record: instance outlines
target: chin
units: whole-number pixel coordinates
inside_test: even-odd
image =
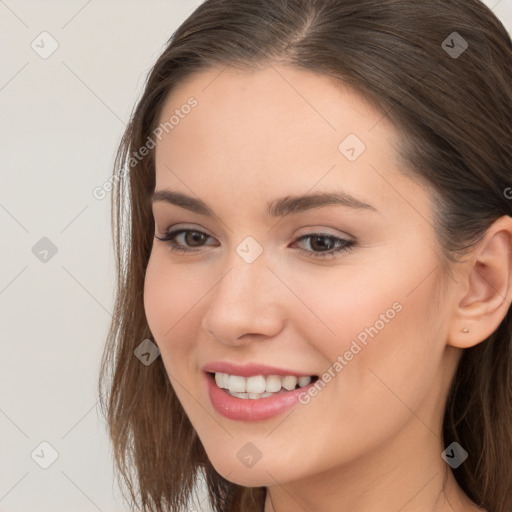
[[[271,478],[269,474],[264,471],[263,472],[253,473],[251,469],[241,470],[239,469],[230,473],[222,474],[223,477],[227,480],[238,485],[246,487],[265,487],[275,485],[275,480]],[[281,481],[278,477],[277,481]],[[272,471],[269,472],[273,475]]]
[[[240,461],[236,457],[235,461],[231,460],[211,458],[209,457],[214,469],[224,478],[230,482],[246,487],[259,487],[275,485],[276,480],[280,482],[284,479],[290,478],[289,472],[282,475],[280,469],[273,466],[268,463],[264,465],[262,459],[251,467],[247,467]]]

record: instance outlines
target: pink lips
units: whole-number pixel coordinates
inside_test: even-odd
[[[264,365],[254,364],[238,365],[226,362],[217,362],[208,364],[203,367],[208,395],[213,406],[218,413],[230,419],[241,421],[262,421],[280,415],[298,403],[298,399],[301,393],[306,393],[315,382],[301,388],[281,393],[268,397],[256,399],[246,399],[230,396],[226,390],[220,388],[216,385],[214,376],[210,373],[220,372],[247,377],[258,375],[277,375],[281,376],[292,375],[299,377],[312,375]]]
[[[276,375],[283,376],[290,375],[299,377],[302,376],[311,376],[312,374],[270,366],[254,363],[249,363],[241,365],[224,361],[219,361],[206,364],[202,369],[203,371],[211,373],[219,372],[234,375],[246,377],[261,375],[267,376],[270,375]]]

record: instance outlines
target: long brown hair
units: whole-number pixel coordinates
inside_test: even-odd
[[[128,500],[145,511],[180,511],[187,503],[200,472],[205,476],[211,506],[216,512],[263,511],[266,488],[246,488],[227,481],[215,471],[172,388],[161,358],[146,366],[134,356],[134,351],[145,338],[152,338],[145,316],[143,301],[144,278],[154,235],[154,221],[148,198],[155,186],[154,151],[139,159],[138,154],[156,128],[165,98],[195,72],[214,67],[256,68],[277,61],[318,73],[353,87],[393,122],[402,139],[397,151],[409,174],[433,190],[436,234],[442,248],[441,264],[445,268],[481,240],[489,226],[500,216],[511,215],[512,157],[512,44],[509,34],[490,9],[478,0],[208,0],[201,4],[173,34],[151,71],[118,150],[113,177],[112,222],[117,268],[117,292],[113,316],[103,357],[99,382],[101,407],[108,424],[119,482],[129,489]],[[512,511],[512,317],[511,308],[497,330],[484,341],[464,351],[447,400],[443,425],[444,447],[456,440],[471,456],[453,472],[458,484],[474,502],[492,512]]]

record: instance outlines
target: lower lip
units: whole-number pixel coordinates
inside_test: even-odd
[[[307,392],[310,387],[314,385],[314,381],[306,386],[294,390],[268,397],[256,399],[244,399],[231,396],[227,392],[216,385],[214,377],[208,373],[205,373],[206,378],[209,398],[216,411],[227,418],[240,421],[256,421],[268,419],[280,415],[298,403],[298,398],[301,393]]]

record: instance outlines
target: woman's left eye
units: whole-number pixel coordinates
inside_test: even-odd
[[[333,257],[337,254],[349,250],[356,245],[356,241],[343,239],[332,235],[317,233],[313,233],[302,236],[295,240],[294,244],[310,239],[309,245],[314,248],[315,246],[324,249],[327,247],[327,250],[323,250],[319,252],[299,248],[300,252],[309,257]],[[198,230],[184,229],[180,229],[168,232],[163,237],[155,236],[158,240],[165,242],[170,249],[186,253],[199,252],[189,247],[201,247],[201,243],[207,239],[212,237]],[[182,239],[188,246],[179,245],[176,241],[177,237],[184,235]],[[330,249],[326,246],[333,246]]]

